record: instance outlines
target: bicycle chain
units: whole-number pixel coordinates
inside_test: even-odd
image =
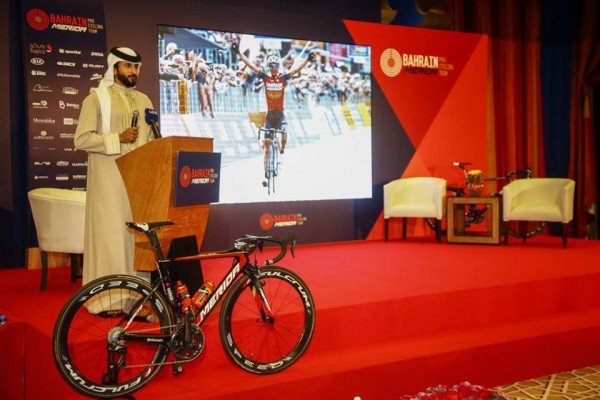
[[[159,363],[151,363],[135,365],[127,365],[121,368],[142,368],[150,366],[160,366],[177,364],[188,363],[195,360],[195,358],[188,360],[183,360],[167,361]],[[171,325],[169,326],[165,326],[143,329],[137,329],[131,333],[142,333],[164,328],[175,328],[179,325]],[[168,350],[172,353],[171,349]]]

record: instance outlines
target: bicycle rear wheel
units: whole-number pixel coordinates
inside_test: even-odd
[[[542,232],[546,226],[546,222],[534,221],[509,221],[507,225],[507,232],[511,235],[518,238],[526,239],[534,236]]]
[[[220,317],[220,331],[221,341],[227,355],[236,365],[249,372],[265,375],[278,372],[292,365],[306,350],[311,340],[315,324],[315,308],[312,296],[306,284],[294,273],[280,266],[261,269],[260,281],[274,318],[268,318],[263,308],[263,303],[249,279],[240,279],[233,286],[224,301]]]
[[[53,333],[53,353],[55,362],[59,372],[69,385],[82,394],[96,398],[113,398],[126,396],[137,390],[154,378],[168,354],[167,339],[174,321],[168,304],[160,293],[156,292],[143,305],[143,309],[134,320],[128,317],[139,309],[140,301],[153,290],[145,281],[135,277],[114,275],[100,278],[85,285],[72,296],[60,312]]]

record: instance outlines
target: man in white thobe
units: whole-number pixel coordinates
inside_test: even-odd
[[[150,127],[142,117],[138,117],[137,126],[132,126],[134,111],[142,116],[147,108],[153,109],[149,97],[135,89],[141,63],[141,56],[132,49],[124,47],[112,48],[108,57],[108,69],[97,88],[93,88],[83,102],[74,141],[75,147],[88,152],[86,213],[84,243],[83,285],[99,277],[111,274],[135,274],[133,265],[134,257],[134,235],[124,224],[132,218],[129,200],[123,180],[115,161],[119,157],[148,142],[152,137]]]

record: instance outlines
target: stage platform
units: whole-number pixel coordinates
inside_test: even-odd
[[[600,241],[570,240],[566,250],[558,237],[535,237],[524,243],[512,239],[509,245],[472,245],[436,243],[432,237],[385,242],[368,241],[296,246],[296,258],[287,257],[279,263],[299,273],[311,288],[317,307],[317,323],[313,342],[306,353],[295,365],[281,373],[268,376],[256,376],[240,370],[226,358],[218,338],[218,316],[213,314],[204,328],[208,345],[200,358],[185,365],[182,375],[174,376],[170,367],[165,367],[152,383],[135,394],[135,399],[321,399],[376,400],[395,399],[404,394],[413,394],[435,384],[450,385],[464,381],[491,387],[600,363],[600,265],[597,260],[600,250]],[[49,270],[47,292],[39,292],[40,271],[22,269],[0,270],[0,314],[7,315],[7,323],[0,327],[0,397],[5,400],[21,399],[44,400],[81,398],[61,380],[52,360],[50,344],[54,322],[65,300],[81,285],[69,283],[69,268],[60,267]],[[223,268],[218,265],[204,265],[206,278],[214,281]]]

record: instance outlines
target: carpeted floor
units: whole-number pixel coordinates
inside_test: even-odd
[[[500,386],[495,389],[509,396],[510,400],[596,400],[600,399],[600,365],[554,374],[534,379],[518,382],[510,385]]]
[[[592,261],[600,252],[600,241],[573,240],[566,251],[555,237],[539,237],[526,243],[515,242],[507,246],[466,246],[439,244],[430,238],[385,242],[357,242],[297,247],[296,258],[286,258],[282,264],[299,273],[310,287],[318,308],[318,325],[309,350],[298,363],[284,373],[258,377],[235,367],[225,355],[219,343],[218,316],[214,315],[203,327],[207,344],[201,359],[186,365],[184,373],[176,377],[165,367],[153,383],[135,393],[139,400],[166,400],[184,394],[193,399],[229,400],[244,398],[281,399],[284,392],[286,400],[315,399],[350,400],[357,396],[364,400],[396,399],[406,393],[416,393],[435,384],[451,385],[466,381],[490,387],[590,365],[600,365],[600,266]],[[20,269],[0,271],[0,314],[6,315],[8,322],[0,328],[0,399],[5,400],[61,400],[81,398],[63,381],[54,365],[51,342],[54,324],[65,300],[82,284],[69,282],[69,268],[54,268],[49,273],[47,291],[39,292],[40,270]],[[550,396],[561,374],[499,388],[513,400],[600,399],[598,387],[580,390],[590,385],[569,379],[567,390],[576,390],[580,397]],[[203,268],[205,278],[217,283],[228,267],[206,263]],[[578,373],[567,376],[588,376],[594,373]]]

